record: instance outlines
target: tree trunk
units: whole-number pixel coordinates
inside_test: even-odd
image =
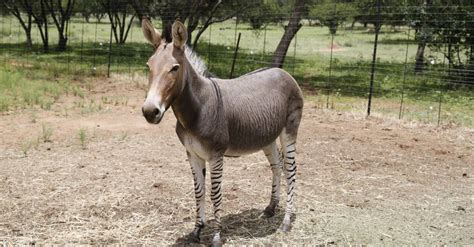
[[[118,13],[112,13],[110,10],[108,14],[109,18],[111,27],[114,37],[115,41],[118,45],[119,41],[119,40],[117,32],[118,32],[117,30],[118,22],[120,22],[116,20],[119,18],[115,15],[118,15]]]
[[[195,50],[194,45],[192,39],[192,32],[197,28],[199,21],[198,21],[199,19],[192,15],[188,18],[187,32],[188,34],[187,45],[193,48],[193,50]]]
[[[32,17],[31,13],[28,13],[28,18],[25,30],[26,38],[26,44],[27,48],[31,49],[32,47],[32,39],[31,35],[32,25]]]
[[[198,42],[200,38],[204,32],[210,25],[210,24],[211,23],[208,22],[204,23],[203,27],[199,29],[194,39],[193,44],[192,46],[193,50],[197,51],[198,47]]]
[[[132,25],[135,18],[135,15],[132,15],[132,16],[127,27],[125,32],[124,37],[123,43],[125,43],[128,37],[128,35]]]
[[[471,44],[470,47],[469,65],[473,68],[474,68],[474,44]]]
[[[453,63],[452,49],[452,45],[448,39],[447,55],[448,63],[448,68],[450,69],[452,67]]]
[[[339,23],[337,22],[339,21],[332,19],[334,20],[330,20],[329,23],[329,30],[331,35],[336,35]]]
[[[415,68],[414,69],[415,73],[419,73],[423,71],[424,69],[424,53],[426,46],[426,42],[420,42],[417,50],[416,57]]]
[[[59,36],[57,49],[55,50],[62,52],[66,50],[67,43],[68,39],[68,27],[69,21],[67,20],[62,20],[61,25],[62,28],[58,28],[58,32]]]
[[[43,51],[46,53],[50,52],[49,51],[49,46],[48,27],[48,23],[45,6],[44,3],[45,0],[40,0],[41,11],[39,16],[33,14],[33,17],[40,32],[41,37],[43,44]],[[44,24],[44,29],[43,27]]]
[[[415,73],[419,73],[423,71],[424,69],[424,54],[427,43],[428,38],[426,32],[427,32],[427,28],[426,27],[427,17],[421,17],[424,19],[421,27],[420,28],[419,35],[421,35],[421,37],[418,44],[418,47],[415,60],[415,66],[414,71]],[[428,7],[432,5],[432,0],[425,0],[424,7]]]
[[[125,44],[132,24],[135,17],[133,14],[130,20],[127,25],[127,19],[126,21],[127,13],[125,9],[124,12],[109,13],[110,23],[111,23],[113,35],[114,35],[115,43],[120,45]]]
[[[21,25],[25,33],[26,39],[26,44],[27,48],[31,48],[32,46],[31,32],[32,22],[32,15],[31,6],[22,3],[21,5],[23,9],[26,13],[28,18],[24,20],[22,17],[22,10],[21,10],[14,4],[10,5],[12,6],[5,4],[7,3],[2,3],[4,4],[0,6],[5,6],[9,13],[10,13],[16,17]]]
[[[474,76],[474,21],[470,21],[467,26],[467,28],[469,31],[469,39],[468,37],[467,42],[469,45],[469,62],[468,60],[470,74]]]
[[[50,52],[49,51],[49,43],[48,30],[47,25],[46,23],[44,30],[42,29],[41,28],[39,24],[38,27],[40,30],[40,32],[43,44],[43,51],[46,53]]]
[[[101,23],[101,20],[104,18],[105,14],[99,14],[95,15],[96,18],[98,23]]]
[[[44,1],[46,9],[48,9],[51,16],[57,29],[59,38],[58,42],[57,51],[65,51],[68,38],[68,28],[69,20],[72,14],[72,11],[76,0],[67,0],[65,8],[62,5],[62,1],[58,1],[56,6],[52,0],[47,1],[47,0]]]
[[[291,14],[288,26],[285,29],[285,31],[274,53],[272,63],[272,67],[276,67],[281,68],[283,65],[286,55],[288,49],[292,40],[301,27],[300,21],[301,19],[301,13],[304,7],[304,0],[296,0],[292,14]]]
[[[32,42],[31,33],[31,29],[25,32],[26,36],[26,44],[27,48],[30,48],[28,49],[32,48]]]
[[[67,42],[67,38],[62,35],[60,35],[59,38],[58,42],[57,51],[65,51],[66,49]]]

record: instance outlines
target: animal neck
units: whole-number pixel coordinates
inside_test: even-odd
[[[192,129],[199,117],[202,111],[202,105],[213,95],[209,95],[210,83],[208,79],[196,72],[192,65],[186,59],[181,81],[183,89],[173,103],[172,106],[173,111],[177,119],[184,128],[188,129]]]

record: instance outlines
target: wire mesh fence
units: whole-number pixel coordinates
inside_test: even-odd
[[[382,2],[377,10],[377,1],[371,2],[364,12],[354,11],[358,2],[342,4],[331,1],[326,3],[313,3],[301,20],[302,26],[292,41],[287,52],[284,67],[303,87],[307,96],[316,102],[317,107],[344,111],[365,112],[371,107],[371,113],[397,118],[435,123],[457,123],[474,126],[474,59],[473,52],[474,28],[472,24],[472,6],[437,5],[426,0],[420,5],[399,6]],[[143,37],[139,19],[130,11],[111,19],[108,15],[84,17],[84,9],[75,8],[66,26],[67,46],[65,51],[56,51],[59,35],[50,17],[48,23],[49,52],[45,52],[43,34],[33,21],[31,29],[31,46],[19,18],[0,5],[1,56],[4,65],[13,68],[47,70],[51,72],[97,76],[105,76],[111,73],[127,74],[131,77],[148,73],[145,64],[153,51]],[[284,15],[268,10],[263,10],[251,21],[237,14],[224,21],[211,24],[200,33],[203,26],[202,21],[190,37],[200,36],[199,41],[193,48],[205,61],[211,73],[222,78],[228,78],[234,63],[234,77],[262,67],[271,66],[271,59],[288,23],[289,13]],[[156,27],[163,26],[159,15],[152,19]],[[239,34],[241,37],[237,56],[235,52]],[[27,20],[28,13],[19,13],[23,20]],[[443,8],[452,8],[448,16]],[[254,22],[264,23],[255,28]],[[427,15],[428,9],[435,9]]]

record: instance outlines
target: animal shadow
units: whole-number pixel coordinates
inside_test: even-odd
[[[283,220],[284,214],[284,210],[278,210],[274,216],[269,218],[261,217],[262,210],[258,209],[249,209],[236,214],[232,214],[224,215],[221,219],[222,227],[221,236],[224,244],[227,238],[243,237],[260,238],[273,234],[277,231]],[[201,233],[201,239],[200,243],[191,243],[188,238],[188,234],[178,238],[173,246],[187,246],[191,245],[196,246],[203,244],[209,245],[212,241],[214,221],[211,219]]]

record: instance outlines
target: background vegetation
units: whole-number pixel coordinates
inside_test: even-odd
[[[261,67],[270,66],[275,49],[281,40],[296,1],[114,1],[113,5],[107,0],[29,1],[4,1],[0,11],[1,57],[0,110],[5,111],[34,104],[47,106],[62,94],[80,90],[74,82],[77,77],[105,76],[110,68],[111,73],[146,74],[144,62],[152,52],[142,36],[139,20],[144,15],[152,17],[156,27],[163,30],[168,21],[179,18],[185,22],[190,32],[189,43],[208,65],[211,72],[222,78],[229,78],[238,33],[242,34],[234,75],[240,75]],[[299,10],[301,17],[300,26],[288,49],[284,67],[297,78],[307,94],[321,107],[364,112],[366,109],[375,32],[379,31],[375,64],[374,111],[380,114],[432,122],[452,122],[473,125],[473,42],[473,6],[464,1],[366,1],[304,1],[304,7]],[[34,96],[21,92],[24,88],[35,92]]]

